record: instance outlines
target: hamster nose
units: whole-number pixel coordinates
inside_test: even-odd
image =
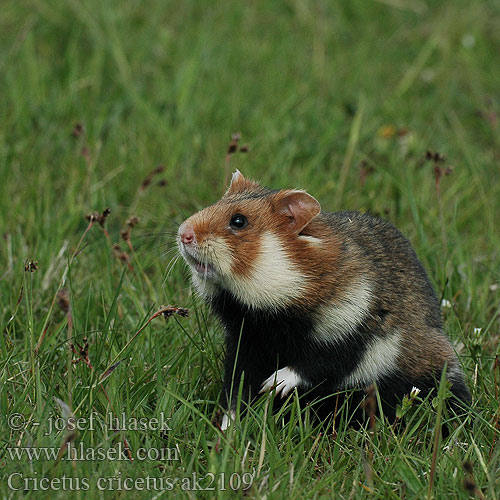
[[[192,244],[195,239],[195,234],[193,228],[190,226],[180,227],[180,239],[183,244]]]

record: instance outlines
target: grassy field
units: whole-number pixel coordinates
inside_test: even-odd
[[[500,295],[500,123],[500,6],[495,0],[261,1],[254,2],[6,0],[0,18],[0,409],[1,421],[0,470],[2,498],[345,498],[495,498],[500,490],[499,365],[494,363],[500,347],[499,299]],[[409,237],[443,301],[444,321],[464,368],[475,402],[465,425],[455,425],[449,438],[436,443],[436,421],[451,418],[441,411],[446,387],[437,398],[408,408],[400,433],[380,419],[373,429],[317,428],[298,400],[290,399],[293,416],[288,423],[268,412],[269,397],[263,397],[249,415],[223,435],[215,424],[221,387],[223,349],[221,328],[190,288],[188,273],[176,253],[174,237],[179,221],[222,195],[229,172],[236,168],[272,187],[302,187],[318,198],[325,210],[354,209],[378,213],[392,221]],[[189,317],[155,318],[145,325],[160,306],[168,303],[189,309]],[[248,151],[225,157],[231,134],[238,132]],[[111,209],[103,227],[85,215]],[[74,415],[80,429],[61,428],[61,418]],[[126,417],[125,431],[115,431],[109,417]],[[72,457],[57,451],[68,443],[76,449]],[[122,238],[132,215],[140,220]],[[154,419],[168,419],[162,432]]]

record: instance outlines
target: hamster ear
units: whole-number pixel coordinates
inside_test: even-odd
[[[238,190],[238,186],[242,186],[246,181],[246,180],[241,172],[237,169],[236,170],[232,175],[231,182],[228,191],[234,190]]]
[[[291,227],[298,235],[321,211],[321,207],[319,202],[314,197],[303,191],[290,191],[278,200],[278,211],[286,215],[290,220]]]
[[[233,194],[247,190],[252,188],[258,186],[258,184],[252,181],[246,179],[240,171],[236,170],[232,175],[231,181],[230,185],[225,194]]]

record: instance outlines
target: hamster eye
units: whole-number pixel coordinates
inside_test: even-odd
[[[230,223],[230,227],[234,229],[242,229],[247,226],[248,222],[247,218],[244,216],[240,214],[236,214],[231,218]]]

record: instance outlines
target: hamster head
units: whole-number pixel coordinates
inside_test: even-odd
[[[334,252],[331,232],[320,221],[321,208],[319,202],[306,192],[298,190],[271,190],[245,178],[237,171],[233,174],[230,186],[222,198],[216,203],[191,216],[179,227],[177,239],[180,252],[191,270],[194,284],[203,297],[209,298],[222,290],[230,293],[241,303],[251,309],[276,310],[302,302],[317,289],[318,275],[328,267]]]

